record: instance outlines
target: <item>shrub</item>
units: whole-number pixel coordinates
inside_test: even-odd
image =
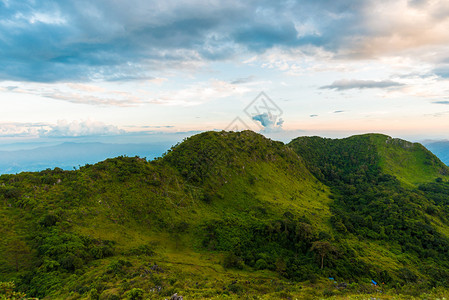
[[[328,297],[334,296],[335,294],[335,292],[329,289],[325,289],[323,292],[323,296]]]
[[[99,300],[100,296],[97,290],[97,289],[94,288],[90,290],[89,295],[90,299],[93,300]]]
[[[138,300],[143,299],[144,292],[145,291],[139,288],[133,288],[125,293],[124,296],[129,300]]]
[[[243,269],[244,264],[243,260],[232,252],[228,252],[225,256],[223,260],[223,266],[226,268],[230,268]]]
[[[267,269],[268,265],[266,261],[264,259],[261,259],[257,260],[255,264],[255,268],[259,270],[266,269]]]
[[[131,267],[132,265],[129,261],[119,260],[118,261],[114,261],[110,263],[107,267],[107,273],[117,274],[121,274],[124,272],[123,268],[126,267]]]
[[[236,294],[240,294],[244,291],[244,287],[242,285],[235,282],[231,283],[228,287],[228,290],[233,293]]]
[[[45,227],[50,227],[56,225],[56,224],[59,220],[58,216],[55,215],[50,213],[51,214],[46,214],[41,220],[39,223],[41,225]]]
[[[145,244],[135,247],[130,249],[127,254],[130,255],[143,255],[152,256],[156,253],[155,252],[152,246]]]

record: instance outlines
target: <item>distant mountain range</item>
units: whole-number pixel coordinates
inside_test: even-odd
[[[438,141],[434,142],[427,142],[423,143],[426,148],[430,150],[432,152],[438,157],[447,165],[449,165],[449,141]]]
[[[24,171],[38,171],[47,169],[57,167],[67,170],[72,170],[81,166],[98,162],[111,157],[115,157],[123,155],[132,157],[137,156],[152,159],[159,156],[172,145],[168,142],[145,144],[126,144],[92,143],[79,143],[67,142],[58,145],[39,147],[33,149],[0,151],[0,174],[12,174]]]

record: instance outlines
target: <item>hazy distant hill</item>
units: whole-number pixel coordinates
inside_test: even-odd
[[[328,139],[317,137],[299,137],[286,145],[250,131],[236,132],[207,132],[193,136],[169,150],[165,156],[153,161],[132,157],[117,157],[71,171],[57,169],[0,176],[0,281],[14,280],[20,289],[35,297],[53,299],[143,299],[164,299],[176,293],[190,299],[244,298],[249,295],[266,299],[319,299],[326,296],[360,293],[403,293],[415,296],[449,286],[449,168],[422,145],[378,134],[359,135],[344,139]],[[373,286],[371,280],[380,283],[381,287]]]
[[[55,146],[39,147],[32,149],[8,151],[0,151],[0,174],[9,174],[18,173],[24,171],[38,171],[50,168],[58,167],[67,170],[71,170],[75,167],[77,168],[88,163],[92,164],[106,159],[110,157],[115,157],[121,155],[147,157],[149,160],[161,155],[172,144],[164,142],[165,143],[137,144],[119,144],[97,143],[63,143]]]
[[[447,165],[449,165],[449,141],[440,141],[436,142],[432,142],[424,143],[425,146],[437,156]]]

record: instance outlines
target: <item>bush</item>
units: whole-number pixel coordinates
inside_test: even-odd
[[[114,255],[114,249],[113,242],[109,241],[96,241],[94,240],[90,246],[90,247],[89,251],[93,258],[98,259],[109,257]]]
[[[125,293],[124,296],[129,300],[138,300],[143,299],[144,292],[145,291],[139,288],[133,288]]]
[[[323,296],[328,297],[334,296],[335,294],[335,292],[329,289],[325,289],[323,292]]]
[[[90,299],[93,300],[99,300],[100,296],[97,290],[97,289],[94,288],[90,290],[89,295]]]
[[[3,191],[5,198],[10,199],[17,199],[21,197],[22,193],[22,191],[18,188],[12,187],[7,189]]]
[[[226,268],[230,268],[243,269],[244,263],[242,259],[231,252],[228,252],[225,256],[223,260],[223,266]]]
[[[267,262],[263,259],[258,259],[260,260],[257,260],[255,264],[255,268],[259,270],[266,269],[268,268],[268,266]]]
[[[59,220],[58,216],[55,215],[50,213],[51,214],[46,214],[39,223],[41,225],[45,227],[50,227],[56,225],[56,224]]]
[[[129,261],[119,260],[118,261],[114,261],[110,263],[107,267],[107,273],[117,274],[121,274],[124,273],[123,267],[131,267],[132,265]]]
[[[233,293],[236,294],[240,294],[244,291],[244,287],[242,285],[235,282],[231,283],[228,287],[228,290]]]
[[[144,244],[130,249],[127,254],[130,255],[142,255],[153,256],[155,253],[154,249],[150,245]]]

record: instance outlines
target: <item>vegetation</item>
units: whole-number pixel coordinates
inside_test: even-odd
[[[176,293],[188,299],[231,297],[238,299],[255,296],[265,299],[335,297],[372,293],[440,296],[449,288],[449,267],[448,168],[422,146],[380,135],[366,135],[337,140],[309,137],[298,138],[285,145],[249,131],[239,132],[208,132],[191,137],[169,150],[163,157],[150,161],[136,157],[118,157],[72,171],[57,169],[0,176],[0,299],[25,297],[86,299],[164,299]],[[373,287],[371,280],[380,284]]]
[[[445,203],[437,200],[446,198],[449,186],[447,180],[448,168],[422,146],[380,135],[363,135],[340,140],[334,140],[318,138],[298,138],[289,144],[310,163],[312,172],[332,188],[334,201],[331,205],[332,216],[331,221],[339,240],[351,245],[356,245],[361,242],[368,244],[375,249],[384,248],[380,263],[372,262],[369,271],[376,280],[382,282],[403,284],[420,282],[430,288],[442,285],[447,286],[449,238],[441,228],[448,225],[445,212]],[[421,180],[422,184],[418,185],[412,184]]]

